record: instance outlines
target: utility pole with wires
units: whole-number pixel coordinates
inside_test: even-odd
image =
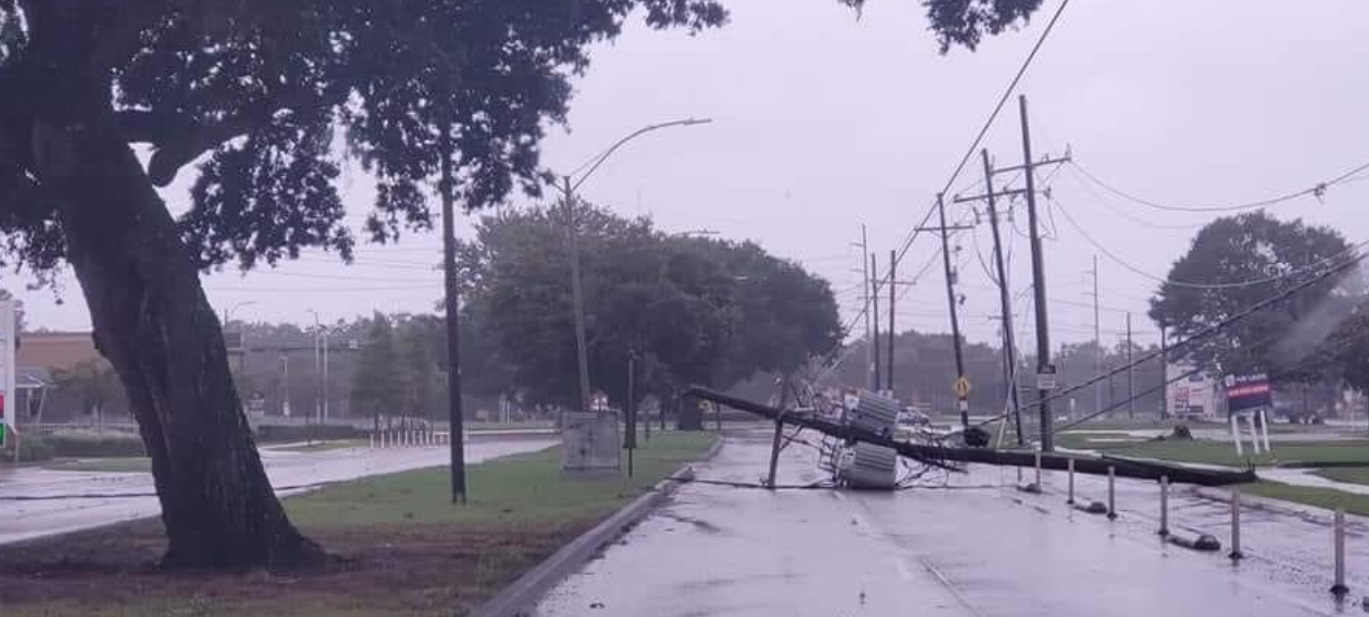
[[[1160,326],[1160,343],[1161,353],[1159,357],[1160,393],[1160,420],[1168,419],[1170,412],[1169,408],[1168,375],[1168,352],[1167,329],[1162,323]]]
[[[985,198],[990,227],[994,245],[993,253],[1000,300],[1001,324],[1001,333],[1003,342],[1006,397],[1010,404],[1014,422],[1018,446],[1025,444],[1020,411],[1020,399],[1017,386],[1017,357],[1013,331],[1011,293],[1000,231],[998,225],[998,215],[994,191],[992,167],[987,149],[981,149],[985,179]]]
[[[939,227],[919,227],[917,231],[939,231],[942,244],[942,252],[947,298],[951,324],[951,330],[957,379],[952,386],[957,395],[962,427],[969,429],[968,382],[965,372],[958,314],[958,302],[955,291],[956,275],[951,264],[951,250],[948,231],[955,230],[974,229],[971,225],[947,226],[943,194],[937,194],[937,201]]]
[[[1023,157],[1024,193],[1027,205],[1033,279],[1037,357],[1037,385],[1040,416],[1040,449],[1048,453],[1054,450],[1053,420],[1050,391],[1056,388],[1056,372],[1051,360],[1051,349],[1049,343],[1049,325],[1043,248],[1041,244],[1040,223],[1036,202],[1035,169],[1043,165],[1067,162],[1071,158],[1067,155],[1057,159],[1045,159],[1039,162],[1033,159],[1029,127],[1026,95],[1019,95],[1019,109],[1022,135]],[[997,171],[1001,173],[1015,170],[1011,167]]]
[[[877,392],[881,390],[881,364],[880,357],[881,345],[879,325],[879,294],[877,264],[875,253],[868,253],[870,298],[869,309],[873,326],[873,338],[871,344],[873,348],[873,391]]]
[[[1103,369],[1104,350],[1102,346],[1101,337],[1100,302],[1098,257],[1094,254],[1092,262],[1092,270],[1088,271],[1092,276],[1092,291],[1091,295],[1093,300],[1095,353],[1094,369],[1095,374],[1101,374]],[[1102,383],[1094,385],[1094,413],[1102,409]]]
[[[894,356],[896,339],[895,320],[895,302],[897,254],[897,250],[890,250],[889,257],[889,280],[888,331],[887,370],[886,387],[892,395],[894,387]]]
[[[872,333],[871,325],[872,321],[871,306],[872,299],[870,282],[873,278],[867,258],[869,254],[867,231],[866,225],[861,224],[861,242],[855,246],[860,247],[862,266],[860,270],[862,277],[862,310],[864,317],[864,322],[866,357],[865,380],[867,388],[873,391],[878,389],[875,356],[878,352]]]
[[[1070,162],[1068,153],[1061,157],[1036,160],[1032,156],[1026,97],[1022,94],[1019,98],[1023,152],[1023,164],[988,170],[990,175],[1021,171],[1025,180],[1023,189],[1006,189],[995,192],[990,188],[989,194],[956,199],[957,202],[987,199],[990,194],[997,198],[1024,194],[1028,211],[1029,235],[1032,265],[1036,335],[1038,405],[1040,413],[1040,448],[1048,453],[1054,449],[1053,439],[1050,391],[1056,388],[1056,370],[1051,361],[1043,248],[1041,244],[1040,222],[1037,210],[1035,171],[1042,166]]]
[[[1129,419],[1134,418],[1135,411],[1134,406],[1136,396],[1135,395],[1133,351],[1132,324],[1132,314],[1129,310],[1126,314],[1126,352],[1128,393],[1127,410]]]

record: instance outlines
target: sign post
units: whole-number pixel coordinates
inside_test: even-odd
[[[0,446],[4,445],[8,440],[17,439],[17,432],[13,430],[17,420],[17,413],[10,410],[18,400],[15,395],[16,379],[15,359],[17,326],[16,316],[17,300],[0,300]],[[18,460],[18,449],[16,440],[16,460]]]
[[[1259,454],[1261,450],[1260,428],[1257,424],[1266,425],[1268,420],[1265,411],[1272,406],[1272,389],[1267,375],[1263,373],[1243,375],[1227,375],[1224,379],[1227,406],[1238,456],[1242,456],[1240,419],[1245,419],[1250,423],[1252,446],[1255,453]],[[1270,451],[1270,445],[1266,437],[1263,445],[1266,452]],[[1263,428],[1267,433],[1267,426]]]

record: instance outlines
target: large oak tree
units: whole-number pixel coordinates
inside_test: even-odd
[[[342,223],[344,208],[335,185],[342,159],[334,131],[343,130],[346,153],[357,157],[377,180],[379,198],[365,231],[372,239],[393,240],[402,229],[427,229],[433,217],[424,197],[445,157],[458,179],[451,191],[468,210],[503,200],[515,187],[538,191],[538,145],[547,123],[564,121],[571,76],[588,66],[587,45],[614,37],[634,9],[652,26],[702,28],[723,23],[727,14],[714,0],[234,0],[0,0],[0,226],[9,258],[45,276],[67,263],[74,270],[91,313],[96,346],[116,370],[134,409],[152,464],[169,543],[163,562],[169,566],[289,565],[315,563],[323,553],[290,525],[265,476],[234,389],[218,321],[200,286],[199,272],[233,263],[245,268],[293,257],[304,247],[324,247],[348,258],[356,238]],[[923,0],[941,45],[977,45],[982,32],[995,33],[1031,15],[1040,0]],[[174,217],[156,191],[180,173],[197,173],[191,209]],[[145,165],[136,155],[135,143],[151,152]]]
[[[1261,211],[1216,219],[1200,230],[1187,253],[1176,262],[1152,301],[1149,316],[1178,339],[1185,339],[1241,314],[1264,300],[1281,296],[1317,278],[1331,266],[1342,264],[1354,254],[1343,236],[1334,229],[1275,219]],[[1334,327],[1353,309],[1362,293],[1362,281],[1355,277],[1331,277],[1298,291],[1282,301],[1236,321],[1219,334],[1200,338],[1184,348],[1180,355],[1200,366],[1225,373],[1269,372],[1294,381],[1314,381],[1323,375],[1324,363],[1308,361]]]

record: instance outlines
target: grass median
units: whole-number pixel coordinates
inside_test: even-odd
[[[1170,461],[1243,467],[1249,464],[1261,466],[1292,462],[1315,464],[1322,463],[1369,462],[1369,440],[1315,441],[1285,441],[1272,443],[1273,451],[1254,454],[1247,443],[1243,455],[1237,455],[1234,445],[1230,442],[1202,439],[1175,439],[1127,441],[1123,435],[1106,433],[1098,434],[1066,434],[1057,437],[1057,444],[1068,448],[1095,450],[1103,454],[1129,457],[1148,458]]]
[[[278,576],[262,572],[231,574],[161,574],[148,569],[164,548],[160,521],[148,520],[0,549],[0,615],[19,617],[46,615],[182,615],[311,617],[329,615],[368,617],[465,614],[549,555],[689,461],[696,460],[717,440],[714,434],[673,432],[655,435],[636,452],[635,478],[572,479],[560,477],[558,449],[512,456],[473,466],[468,470],[469,503],[452,506],[445,469],[423,469],[342,483],[284,501],[293,521],[335,557],[329,565],[317,571]]]
[[[1245,493],[1323,508],[1328,510],[1343,509],[1349,513],[1365,516],[1369,516],[1369,495],[1356,494],[1329,488],[1299,486],[1271,481],[1261,481],[1259,482],[1240,485],[1241,492]]]

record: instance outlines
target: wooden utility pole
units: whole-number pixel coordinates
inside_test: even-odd
[[[1026,96],[1019,96],[1019,107],[1021,121],[1023,152],[1023,164],[997,169],[988,168],[989,176],[1021,170],[1025,180],[1025,188],[994,191],[990,183],[988,194],[954,199],[960,202],[1023,194],[1027,201],[1033,278],[1037,353],[1037,385],[1040,414],[1040,444],[1043,451],[1053,451],[1053,419],[1050,408],[1049,391],[1055,387],[1056,370],[1050,361],[1051,355],[1049,340],[1044,268],[1044,258],[1041,244],[1039,219],[1036,204],[1035,169],[1042,166],[1070,161],[1068,154],[1058,158],[1035,161],[1032,154],[1027,112]],[[1010,317],[1004,321],[1010,323]]]
[[[918,228],[919,231],[939,231],[942,243],[943,265],[951,327],[951,332],[957,381],[952,385],[953,389],[959,389],[961,383],[967,383],[964,366],[961,336],[958,317],[958,304],[955,292],[955,275],[951,263],[951,250],[949,239],[949,230],[972,229],[972,226],[959,226],[949,227],[946,220],[943,194],[937,194],[937,204],[939,219],[939,226],[934,228]],[[967,398],[958,395],[959,410],[963,429],[969,427],[969,412]]]
[[[880,356],[881,344],[879,325],[879,294],[876,256],[871,252],[868,256],[869,262],[869,281],[871,302],[869,307],[872,312],[874,363],[874,391],[878,392],[882,389],[881,384],[882,376]]]
[[[1128,364],[1127,371],[1128,395],[1127,409],[1128,411],[1128,418],[1134,418],[1135,391],[1134,376],[1133,347],[1131,311],[1126,312],[1126,360]]]
[[[1094,370],[1095,374],[1101,374],[1103,369],[1104,352],[1101,341],[1100,297],[1099,286],[1099,272],[1097,255],[1093,255],[1092,264],[1092,291],[1094,322],[1095,345]],[[1094,412],[1102,411],[1102,382],[1094,384]]]
[[[892,393],[894,386],[894,357],[896,338],[895,321],[896,283],[897,250],[890,250],[889,257],[889,274],[888,335],[886,388]]]
[[[1005,382],[1013,416],[1018,446],[1025,444],[1020,411],[1020,398],[1018,393],[1016,373],[1017,366],[1011,303],[1011,295],[998,223],[991,162],[987,149],[981,150],[985,176],[986,190],[985,197],[994,246],[994,257],[999,290],[1004,354]]]
[[[878,390],[878,381],[875,356],[878,350],[872,337],[872,313],[870,309],[873,301],[869,282],[872,276],[867,255],[869,256],[867,230],[863,223],[861,229],[861,241],[859,245],[861,249],[862,272],[862,278],[865,345],[866,349],[865,387],[873,391]]]
[[[1168,379],[1167,375],[1168,365],[1168,354],[1167,331],[1164,325],[1160,325],[1160,338],[1161,354],[1159,358],[1160,367],[1159,374],[1160,383],[1159,390],[1161,399],[1160,404],[1160,416],[1162,420],[1166,419],[1170,416],[1168,393]]]
[[[1036,166],[1033,160],[1027,110],[1027,101],[1024,94],[1019,97],[1023,151],[1023,163],[1032,263],[1036,332],[1038,387],[1038,402],[1040,414],[1040,447],[1043,452],[1053,452],[1053,417],[1051,410],[1050,390],[1054,388],[1054,383],[1046,384],[1043,380],[1053,381],[1055,370],[1051,360],[1051,349],[1049,343],[1049,325],[1043,250],[1041,244],[1039,219],[1036,202],[1034,171]]]

